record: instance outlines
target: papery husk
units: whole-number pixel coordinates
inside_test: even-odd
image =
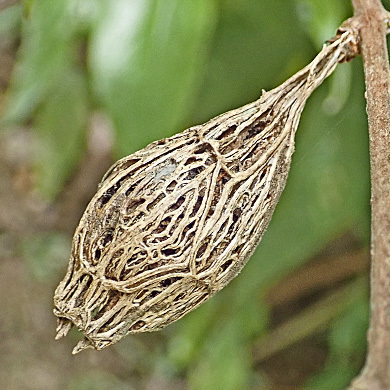
[[[96,194],[87,207],[75,233],[68,272],[55,291],[55,315],[59,317],[57,338],[64,336],[74,324],[86,337],[74,349],[74,354],[90,346],[99,350],[117,342],[129,333],[159,330],[194,309],[224,287],[239,273],[254,251],[267,227],[286,181],[294,148],[294,139],[301,113],[308,97],[333,71],[338,63],[350,58],[356,45],[353,34],[348,31],[340,31],[330,44],[326,45],[311,63],[278,87],[262,94],[257,101],[223,114],[202,125],[192,127],[172,137],[153,142],[143,149],[118,161],[105,175]]]

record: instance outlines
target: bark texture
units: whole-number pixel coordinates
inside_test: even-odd
[[[368,334],[368,352],[366,364],[360,376],[353,383],[350,389],[390,390],[390,100],[389,77],[389,65],[386,41],[386,33],[388,29],[389,14],[383,7],[379,0],[352,0],[360,38],[360,46],[364,67],[366,88],[367,110],[369,128],[371,175],[372,236],[371,253],[372,260],[371,273],[371,303],[370,326]]]

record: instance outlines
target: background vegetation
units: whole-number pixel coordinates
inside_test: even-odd
[[[101,176],[115,159],[131,153],[156,139],[162,138],[258,98],[262,89],[272,89],[309,62],[352,11],[348,0],[292,0],[269,1],[247,0],[28,0],[0,12],[0,80],[2,113],[0,151],[0,292],[2,297],[1,322],[0,387],[6,389],[64,389],[73,390],[162,389],[223,390],[256,389],[343,389],[358,372],[364,361],[368,308],[369,188],[368,141],[364,103],[364,87],[360,59],[341,66],[310,99],[302,117],[289,180],[266,235],[245,269],[228,287],[204,305],[161,332],[129,337],[101,353],[88,350],[74,357],[70,355],[71,347],[82,336],[73,330],[66,340],[54,342],[55,320],[52,314],[52,292],[66,270],[72,233]]]

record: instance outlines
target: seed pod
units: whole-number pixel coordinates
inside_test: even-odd
[[[263,93],[260,99],[243,107],[223,114],[202,125],[190,128],[172,137],[154,142],[143,149],[118,161],[105,175],[96,194],[89,204],[74,235],[72,253],[67,274],[56,290],[54,314],[59,317],[57,338],[65,336],[73,324],[86,336],[74,349],[74,354],[88,347],[101,349],[116,342],[129,333],[159,330],[194,309],[222,288],[240,272],[261,239],[285,184],[294,147],[294,136],[304,104],[312,92],[336,67],[337,63],[349,58],[353,39],[349,32],[342,32],[319,53],[314,61],[276,89]]]

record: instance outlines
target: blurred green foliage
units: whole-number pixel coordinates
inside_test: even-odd
[[[26,262],[28,269],[37,280],[42,283],[55,277],[59,271],[62,271],[64,263],[68,260],[71,248],[68,238],[63,234],[55,232],[48,232],[25,237],[21,241],[19,250]]]
[[[93,87],[113,120],[117,135],[116,154],[121,157],[135,151],[163,135],[171,135],[174,130],[180,127],[193,106],[193,100],[199,88],[199,83],[206,57],[208,44],[213,34],[216,16],[216,3],[208,0],[191,0],[149,1],[139,0],[137,1],[101,1],[102,15],[92,26],[88,64],[91,72]]]
[[[91,1],[36,0],[26,2],[24,10],[18,5],[0,13],[0,31],[10,31],[20,26],[21,42],[17,64],[7,95],[2,123],[14,125],[31,121],[41,145],[36,164],[38,188],[51,200],[57,196],[85,151],[85,141],[89,111],[99,109],[112,120],[116,137],[114,154],[118,157],[131,153],[156,139],[162,138],[257,98],[262,88],[272,89],[311,60],[323,43],[352,12],[348,0],[319,1],[197,0],[97,0]],[[297,136],[296,150],[287,186],[268,230],[258,249],[239,277],[213,299],[164,331],[168,338],[167,350],[160,363],[182,376],[186,372],[189,389],[199,390],[263,388],[266,379],[254,372],[251,351],[253,341],[268,332],[269,309],[262,299],[268,287],[299,266],[343,232],[350,231],[367,244],[369,237],[369,183],[368,142],[363,95],[364,89],[360,60],[341,65],[335,75],[315,92],[305,108]],[[364,352],[367,315],[367,293],[362,289],[361,294],[351,301],[342,317],[329,326],[329,358],[323,371],[308,380],[307,388],[341,390],[357,373]],[[27,248],[31,264],[40,278],[47,273],[34,254],[43,252],[55,256],[51,249],[45,250],[50,241]],[[70,389],[96,388],[92,379],[72,379]],[[112,382],[109,375],[103,379],[108,384]],[[116,389],[123,384],[115,378]]]

